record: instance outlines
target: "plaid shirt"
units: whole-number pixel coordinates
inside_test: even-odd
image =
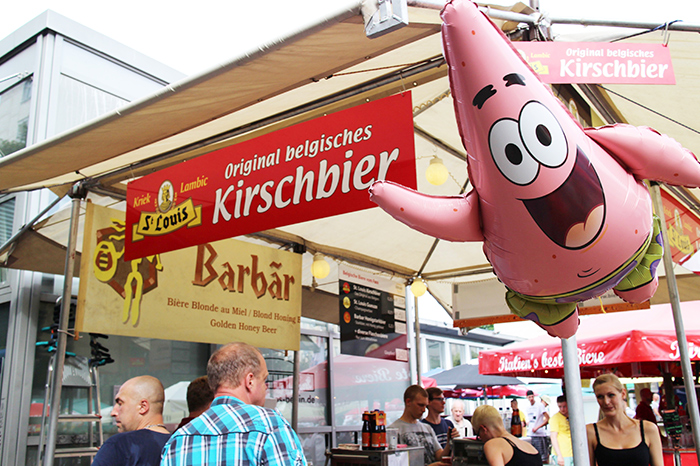
[[[303,466],[307,465],[299,438],[288,423],[277,411],[245,403],[234,397],[222,396],[214,399],[209,410],[176,431],[164,446],[160,466],[239,465],[270,465]]]

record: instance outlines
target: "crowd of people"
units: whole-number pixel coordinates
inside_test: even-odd
[[[157,378],[146,375],[132,378],[121,384],[111,414],[119,432],[107,440],[96,454],[92,465],[101,466],[118,465],[122,466],[139,465],[184,466],[230,464],[261,464],[303,466],[307,464],[299,438],[286,419],[276,410],[265,408],[267,369],[263,355],[255,347],[239,342],[223,346],[212,355],[207,366],[207,375],[193,380],[187,390],[188,414],[173,434],[169,432],[163,422],[164,388]],[[453,438],[473,437],[484,442],[484,455],[490,466],[539,466],[546,464],[573,466],[573,452],[566,395],[557,397],[558,412],[550,417],[547,407],[548,399],[542,395],[538,401],[532,391],[527,392],[526,409],[521,413],[516,400],[512,400],[512,417],[506,422],[496,407],[486,404],[476,407],[469,421],[465,416],[465,405],[460,399],[452,403],[450,417],[443,417],[446,401],[441,388],[412,385],[403,394],[404,410],[401,417],[388,426],[398,430],[400,444],[423,447],[425,465],[441,466],[449,462]],[[657,425],[658,405],[649,389],[642,390],[634,419],[628,415],[625,388],[614,374],[605,374],[595,379],[593,388],[601,413],[600,420],[586,426],[591,466],[625,465],[663,466],[661,438]]]
[[[558,411],[550,417],[547,407],[549,399],[543,395],[538,401],[532,391],[527,391],[527,406],[523,413],[519,410],[517,400],[512,400],[512,415],[507,425],[501,413],[494,407],[487,404],[479,406],[474,410],[470,421],[464,417],[464,403],[458,400],[452,404],[451,417],[441,418],[446,404],[440,388],[425,389],[414,384],[404,392],[405,409],[401,418],[389,426],[399,429],[399,442],[411,446],[423,446],[425,454],[424,464],[434,466],[443,465],[451,449],[450,438],[473,437],[484,442],[484,455],[490,466],[539,466],[547,464],[562,466],[573,466],[574,460],[567,397],[563,394],[556,399]],[[626,389],[614,374],[605,374],[595,379],[593,390],[600,409],[600,420],[586,426],[591,466],[627,465],[634,466],[663,466],[661,436],[658,427],[658,403],[649,389],[642,389],[636,414],[628,412]],[[426,409],[429,413],[423,418]]]
[[[99,466],[148,466],[152,465],[179,466],[234,464],[264,464],[286,466],[303,466],[307,464],[299,438],[288,422],[278,411],[264,407],[268,372],[264,358],[256,348],[244,343],[237,342],[222,347],[210,357],[207,367],[207,376],[196,379],[188,386],[187,399],[189,414],[181,423],[179,428],[171,435],[163,423],[164,388],[159,380],[150,376],[142,376],[129,379],[119,389],[111,415],[115,418],[119,433],[109,438],[98,451],[92,464]]]

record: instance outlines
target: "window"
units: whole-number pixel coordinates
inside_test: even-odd
[[[59,86],[58,104],[54,132],[59,133],[70,129],[87,121],[105,114],[128,103],[126,100],[65,75],[60,75]]]
[[[6,156],[27,146],[28,120],[30,111],[32,79],[33,78],[29,77],[18,84],[4,91],[0,96],[0,157]]]
[[[9,326],[10,302],[0,304],[0,390],[2,389],[3,379],[2,381],[5,360],[7,336],[9,331]]]
[[[470,358],[473,359],[478,359],[480,351],[484,350],[484,348],[482,347],[474,346],[470,346]]]
[[[0,244],[4,244],[11,236],[13,232],[13,222],[15,207],[15,199],[13,198],[0,204]],[[7,281],[7,269],[3,268],[0,268],[0,283]]]
[[[452,367],[456,367],[460,365],[465,361],[465,357],[466,349],[465,345],[453,343],[450,343],[450,353],[452,361]]]
[[[328,352],[328,339],[323,337],[307,335],[302,335],[300,340],[299,363],[299,410],[298,427],[329,426],[329,415],[327,390],[328,382],[327,362]],[[267,364],[269,374],[268,381],[268,397],[276,400],[276,409],[291,422],[292,415],[293,373],[293,352],[261,348]]]
[[[442,342],[431,340],[426,340],[427,353],[428,363],[428,370],[439,369],[445,367],[443,363],[443,353],[444,343]]]
[[[17,129],[16,140],[19,141],[24,141],[26,146],[27,135],[28,133],[28,118],[23,118],[23,119],[19,121],[17,125]]]
[[[362,424],[362,413],[367,410],[379,409],[385,411],[387,416],[387,423],[393,422],[402,415],[404,406],[401,397],[406,388],[411,384],[408,362],[397,361],[340,354],[340,339],[334,339],[333,345],[334,357],[332,374],[334,390],[335,423],[336,427],[345,430],[352,428],[360,431]],[[355,443],[349,434],[339,434],[339,443]]]
[[[32,85],[32,81],[33,80],[29,79],[24,81],[21,103],[23,103],[28,102],[31,98]]]

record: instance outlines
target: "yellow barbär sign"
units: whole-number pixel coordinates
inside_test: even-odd
[[[210,243],[127,262],[123,260],[125,223],[124,213],[88,203],[86,217],[76,326],[78,331],[128,336],[223,344],[233,341],[244,341],[255,346],[298,351],[301,310],[301,255],[231,239]]]

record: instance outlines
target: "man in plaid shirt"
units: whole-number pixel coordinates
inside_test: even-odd
[[[257,349],[247,344],[238,342],[227,345],[215,352],[209,360],[207,370],[209,381],[215,396],[210,409],[175,432],[164,447],[160,466],[232,465],[236,464],[306,466],[306,460],[298,437],[289,424],[277,411],[262,407],[265,402],[267,370],[265,360]]]

